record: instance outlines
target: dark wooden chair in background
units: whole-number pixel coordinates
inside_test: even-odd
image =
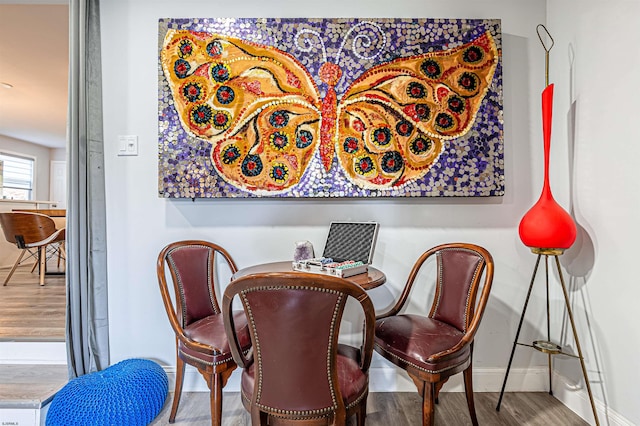
[[[489,297],[493,276],[493,261],[490,253],[480,246],[463,243],[453,243],[438,246],[427,251],[415,263],[399,300],[389,311],[377,317],[375,332],[375,350],[392,363],[406,370],[416,385],[423,399],[423,425],[434,425],[434,405],[437,401],[439,390],[449,377],[464,371],[465,391],[472,424],[477,425],[472,383],[472,356],[474,339]],[[400,313],[409,299],[409,293],[423,264],[433,256],[436,262],[435,296],[428,316]],[[482,284],[480,299],[476,306],[476,297]]]
[[[170,243],[160,252],[157,261],[157,273],[160,290],[168,318],[176,337],[176,382],[169,422],[174,422],[181,395],[185,367],[185,363],[194,366],[203,375],[210,390],[211,420],[212,425],[221,426],[222,398],[222,390],[236,365],[232,357],[223,324],[223,319],[216,295],[216,280],[219,272],[217,266],[220,263],[227,266],[231,274],[237,271],[236,264],[226,250],[219,246],[210,242],[195,240],[187,240]],[[244,314],[240,310],[234,317],[241,351],[247,351],[250,347],[250,339]],[[170,273],[173,284],[173,300],[168,287],[165,266]],[[225,263],[215,261],[219,256]]]
[[[364,425],[368,392],[368,373],[373,347],[374,308],[367,294],[357,285],[336,277],[305,273],[274,273],[248,275],[234,280],[225,291],[222,305],[226,329],[235,361],[243,370],[241,381],[241,398],[244,406],[251,413],[252,425],[300,423],[307,425],[315,424],[346,425],[346,419],[356,413],[358,426]],[[364,314],[362,345],[358,348],[338,343],[339,330],[345,304],[350,297],[359,303]],[[236,295],[241,302],[248,317],[253,349],[250,357],[243,355],[231,312],[232,302]]]
[[[45,279],[47,256],[47,247],[51,246],[55,248],[59,254],[59,259],[64,256],[65,228],[57,229],[54,221],[50,217],[43,214],[35,213],[13,212],[0,213],[0,224],[3,230],[5,238],[8,242],[17,246],[21,251],[17,259],[5,280],[3,285],[6,286],[16,269],[21,263],[25,254],[28,252],[34,256],[39,264],[40,286],[45,285]]]

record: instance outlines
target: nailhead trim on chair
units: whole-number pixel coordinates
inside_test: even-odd
[[[255,325],[253,314],[246,298],[246,294],[253,291],[266,291],[283,289],[292,290],[310,290],[335,294],[338,296],[331,322],[331,333],[329,337],[329,347],[326,360],[330,360],[330,353],[332,352],[333,332],[338,313],[338,309],[344,296],[343,293],[330,289],[301,286],[262,286],[242,291],[240,294],[243,304],[246,308],[255,339],[255,349],[258,361],[258,389],[257,400],[261,400],[262,386],[262,365],[261,361],[259,340]],[[264,410],[277,415],[278,414],[289,416],[301,416],[305,418],[309,418],[309,416],[316,416],[319,418],[337,409],[337,404],[335,390],[330,379],[329,382],[333,406],[315,410],[306,410],[302,411],[294,410],[283,410],[258,403],[257,406]],[[330,378],[331,371],[329,361],[327,364],[327,376]],[[242,394],[249,402],[252,400],[242,393]]]
[[[355,400],[345,407],[348,410],[357,405],[358,405],[367,394],[366,390],[365,392],[364,390]],[[250,404],[251,400],[250,396],[249,398],[242,390],[241,395],[241,397],[249,404]],[[324,416],[320,416],[318,418],[322,417]],[[308,418],[310,417],[305,417]]]
[[[212,362],[205,361],[200,358],[198,358],[184,352],[185,351],[180,351],[181,354],[190,359],[206,365],[213,366],[223,364],[231,360],[232,360],[232,356],[230,354],[228,357],[214,363]],[[243,354],[247,354],[250,350],[250,348],[243,351]],[[219,351],[214,349],[214,350],[217,354],[215,355],[223,353]]]
[[[337,403],[335,391],[331,380],[330,379],[331,375],[330,356],[333,350],[333,343],[334,333],[333,331],[335,327],[337,319],[339,308],[338,308],[342,302],[343,294],[338,292],[334,292],[338,295],[338,299],[335,305],[331,323],[330,328],[331,332],[329,338],[329,345],[327,353],[327,375],[330,386],[331,395],[333,403],[334,411],[337,407]]]
[[[181,326],[184,326],[186,315],[185,296],[184,294],[182,280],[180,274],[177,274],[178,290],[179,288],[182,309]],[[175,249],[168,253],[166,257],[172,266],[173,270],[177,271],[176,265],[171,255]]]
[[[408,361],[404,359],[389,351],[377,344],[376,346],[391,356],[397,359],[403,363],[411,366],[417,369],[428,373],[435,374],[450,370],[457,367],[463,363],[455,364],[439,370],[430,370]]]
[[[187,358],[202,364],[211,366],[223,364],[231,360],[233,356],[228,356],[228,357],[216,362],[212,362],[206,361],[188,354],[183,351],[180,351],[181,354]],[[220,354],[220,352],[216,351],[217,354]]]
[[[215,258],[216,252],[209,248],[207,255],[207,284],[212,283],[211,285],[207,285],[207,289],[209,294],[210,302],[214,312],[217,314],[221,313],[217,306],[217,302],[215,296],[213,286],[214,281],[213,277],[215,265]]]
[[[465,310],[464,323],[465,325],[463,331],[465,332],[467,331],[468,321],[469,306],[470,300],[470,296],[471,288],[470,286],[467,296],[465,306]],[[476,268],[471,281],[475,281],[476,278],[483,264],[483,261],[481,257],[476,266]]]
[[[345,407],[347,410],[359,404],[362,400],[368,393],[368,384],[367,387],[365,387],[363,392],[351,403],[347,406]]]
[[[434,313],[438,311],[440,300],[442,296],[442,291],[443,279],[442,275],[443,271],[441,253],[444,251],[458,251],[469,252],[479,257],[479,260],[472,278],[472,282],[475,280],[480,270],[481,266],[483,262],[482,256],[477,252],[473,250],[462,248],[451,248],[447,249],[439,250],[436,254],[438,261],[438,281],[437,285],[439,298],[436,302]],[[469,307],[471,286],[468,291],[465,303],[464,327],[462,331],[466,332],[467,326],[467,315]]]
[[[333,412],[336,409],[333,407],[329,407],[321,409],[300,411],[296,410],[283,410],[267,406],[263,404],[257,403],[258,407],[272,414],[287,416],[298,416],[307,418],[311,416],[318,417],[323,417],[325,414]]]
[[[250,307],[246,298],[246,291],[242,291],[240,294],[244,308],[245,307],[249,323],[253,332],[252,334],[255,338],[254,351],[255,349],[254,362],[256,359],[257,354],[257,359],[259,371],[263,368],[261,366],[260,345],[259,338],[256,332],[255,323],[252,311]],[[258,398],[259,400],[262,390],[262,378],[260,373],[258,376]]]
[[[289,411],[282,410],[276,410],[270,407],[266,406],[262,404],[258,404],[259,407],[268,410],[271,415],[279,416],[283,416]],[[299,416],[298,419],[311,419],[327,417],[323,415],[318,415],[313,417],[307,416],[302,417],[302,414],[306,412],[302,411],[297,411],[293,413],[295,413]],[[251,404],[251,397],[247,396],[243,390],[241,396],[247,404]],[[334,409],[330,408],[327,408],[325,414],[330,412]],[[359,402],[364,394],[358,399]],[[289,416],[294,419],[297,418]],[[276,413],[275,411],[280,411]]]

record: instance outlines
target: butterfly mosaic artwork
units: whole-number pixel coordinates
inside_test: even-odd
[[[418,19],[229,19],[160,19],[159,29],[159,195],[168,198],[271,197],[383,197],[498,196],[504,194],[501,45],[500,20]]]

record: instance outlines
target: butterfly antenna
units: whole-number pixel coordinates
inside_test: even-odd
[[[327,63],[327,54],[323,39],[318,32],[307,28],[302,28],[304,29],[299,30],[295,37],[296,44],[301,51],[307,53],[311,52],[314,46],[311,40],[311,37],[303,37],[304,35],[309,34],[313,35],[319,42],[320,46],[322,50],[323,59],[323,63]]]
[[[540,41],[545,51],[545,87],[549,85],[549,53],[554,44],[554,41],[551,35],[547,29],[543,24],[538,24],[536,28],[537,33]],[[541,27],[547,35],[551,42],[548,48],[543,39],[540,31]]]
[[[374,28],[378,33],[382,41],[380,46],[375,53],[369,56],[365,54],[358,53],[356,49],[358,44],[364,48],[368,48],[372,46],[373,42],[370,34],[364,33],[356,35],[351,44],[351,49],[353,53],[358,59],[365,60],[370,60],[374,59],[382,53],[387,43],[387,39],[385,33],[378,24],[370,21],[364,21],[358,23],[351,28],[349,30],[343,39],[337,54],[335,63],[339,65],[340,56],[349,37],[353,31],[363,26],[369,26]]]

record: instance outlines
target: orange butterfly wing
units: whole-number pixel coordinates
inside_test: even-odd
[[[308,165],[319,142],[320,114],[320,103],[317,86],[301,64],[293,57],[275,48],[215,34],[170,29],[165,37],[161,55],[162,68],[171,89],[173,101],[184,129],[194,136],[208,140],[212,145],[212,161],[220,176],[233,185],[254,192],[266,191],[271,194],[288,189],[298,183]]]
[[[498,52],[491,34],[487,32],[473,41],[453,49],[399,59],[374,67],[363,74],[348,88],[339,105],[335,149],[341,166],[350,180],[358,186],[373,189],[383,189],[401,185],[424,176],[443,151],[446,141],[464,135],[472,126],[480,105],[491,83],[498,59]]]

